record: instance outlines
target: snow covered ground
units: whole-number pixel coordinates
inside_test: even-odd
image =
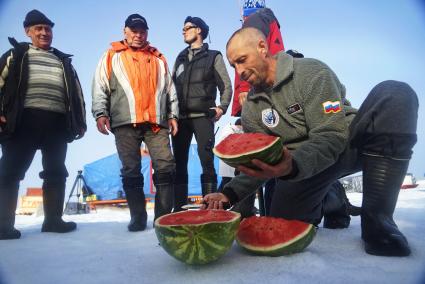
[[[227,254],[216,262],[205,266],[188,266],[169,256],[158,244],[152,224],[153,212],[149,212],[149,227],[145,232],[129,233],[126,228],[129,218],[128,209],[104,209],[88,214],[65,216],[66,220],[78,221],[78,230],[68,234],[39,233],[43,217],[25,216],[17,216],[16,227],[21,230],[22,236],[20,240],[0,241],[0,284],[41,283],[206,283],[398,283],[425,283],[425,184],[419,188],[401,191],[395,217],[396,221],[409,240],[412,250],[412,255],[404,258],[378,257],[365,254],[360,236],[360,217],[353,217],[351,225],[348,229],[334,230],[320,228],[312,244],[302,253],[284,257],[257,257],[246,254],[235,244]],[[361,193],[350,193],[349,197],[353,204],[361,204]]]

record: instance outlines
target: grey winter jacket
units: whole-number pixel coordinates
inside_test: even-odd
[[[297,181],[306,179],[318,174],[336,162],[339,156],[345,149],[349,136],[349,125],[357,112],[345,97],[345,88],[331,69],[325,64],[317,60],[308,58],[295,58],[280,51],[277,56],[276,78],[273,87],[263,92],[256,92],[252,89],[242,110],[242,125],[245,132],[258,132],[281,137],[284,145],[289,149],[298,168],[298,174],[288,181]],[[231,181],[228,185],[240,198],[250,192],[254,191],[265,181],[246,176],[242,174]]]

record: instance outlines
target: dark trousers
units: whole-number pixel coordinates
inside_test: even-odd
[[[14,183],[18,185],[20,181],[24,178],[37,150],[41,150],[43,171],[39,175],[44,181],[43,188],[48,184],[55,184],[64,187],[66,178],[68,174],[65,163],[67,148],[67,136],[65,115],[53,112],[33,109],[25,109],[22,115],[22,119],[18,127],[16,132],[11,139],[5,141],[2,145],[2,156],[0,160],[0,190],[6,185]]]
[[[350,126],[350,136],[345,149],[334,164],[318,174],[307,179],[295,182],[291,182],[278,179],[275,188],[271,205],[271,216],[281,217],[291,219],[298,219],[313,223],[319,223],[322,216],[322,202],[329,189],[328,185],[337,179],[356,172],[362,170],[362,154],[366,149],[378,147],[371,147],[370,137],[384,135],[388,137],[388,143],[382,144],[379,154],[393,158],[410,159],[411,150],[416,140],[416,132],[418,101],[416,94],[407,84],[395,81],[386,81],[379,84],[370,92]]]
[[[171,152],[168,130],[162,128],[156,133],[153,132],[150,124],[142,124],[137,126],[129,125],[121,126],[113,129],[118,154],[122,163],[121,176],[124,178],[137,178],[142,176],[141,171],[141,144],[143,141],[147,145],[155,173],[173,173],[175,169],[175,165],[174,158]]]
[[[210,118],[204,117],[199,118],[183,119],[179,120],[179,130],[176,136],[172,137],[173,150],[176,161],[176,177],[188,175],[187,168],[191,141],[194,134],[197,142],[198,149],[198,153],[201,163],[203,174],[210,176],[214,176],[215,175],[213,148],[215,143],[214,130],[214,123]]]

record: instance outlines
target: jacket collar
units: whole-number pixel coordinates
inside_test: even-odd
[[[266,93],[268,93],[274,89],[277,88],[292,76],[294,72],[294,66],[293,57],[287,54],[283,51],[281,51],[275,55],[277,61],[276,66],[276,71],[274,83],[272,87],[266,90],[265,90],[258,92],[250,92],[248,99],[255,99],[259,97],[263,97]]]
[[[275,81],[272,88],[275,89],[275,88],[280,86],[281,84],[292,76],[294,72],[294,61],[293,57],[287,54],[283,51],[281,51],[276,55],[277,59],[276,73],[275,77]]]
[[[16,49],[21,50],[24,52],[26,52],[29,48],[30,43],[26,42],[17,42],[15,38],[9,37],[8,39],[12,46]],[[67,54],[62,52],[55,48],[51,48],[51,50],[49,50],[59,58],[62,59],[71,57],[74,55]]]
[[[180,60],[184,60],[187,59],[189,53],[190,47],[189,45],[188,47],[183,50],[178,56],[178,57]],[[209,49],[209,47],[207,43],[203,43],[203,44],[199,51],[195,54],[194,58],[199,56]],[[193,62],[193,59],[192,60]]]
[[[112,42],[111,45],[111,50],[115,51],[116,52],[121,52],[127,50],[131,49],[130,48],[126,42],[127,41],[122,40],[120,41]],[[152,46],[151,46],[149,42],[147,42],[147,45],[142,49],[138,49],[138,51],[144,51],[152,53],[154,55],[159,58],[163,58],[163,56],[158,49]]]

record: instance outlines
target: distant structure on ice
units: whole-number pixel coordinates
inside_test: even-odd
[[[362,174],[360,173],[361,174],[348,176],[341,179],[340,180],[347,192],[362,192]],[[414,175],[410,173],[407,173],[402,184],[401,188],[403,189],[416,188],[418,185],[417,181]]]

